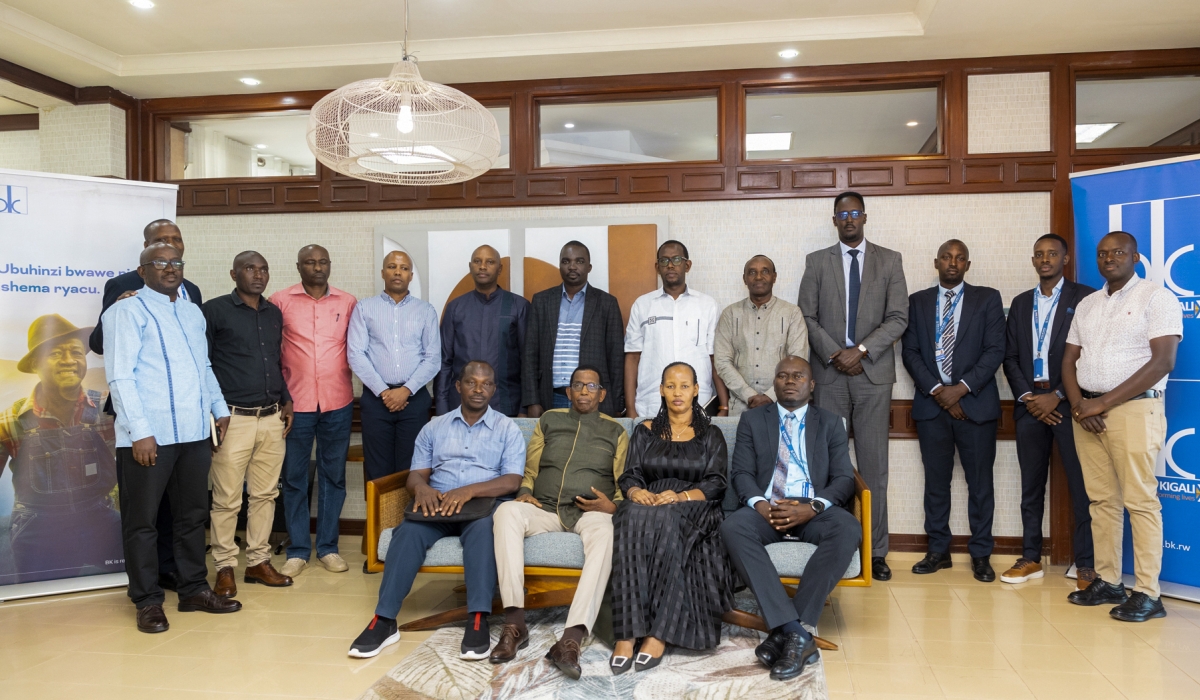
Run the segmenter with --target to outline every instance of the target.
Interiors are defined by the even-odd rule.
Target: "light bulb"
[[[412,132],[414,128],[414,124],[412,114],[412,110],[411,105],[403,104],[400,109],[396,125],[398,130],[402,133],[407,134]]]

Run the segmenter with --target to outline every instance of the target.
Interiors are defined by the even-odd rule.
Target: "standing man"
[[[1021,510],[1023,527],[1023,553],[1015,564],[1000,576],[1003,583],[1020,583],[1045,575],[1040,561],[1045,497],[1052,445],[1057,442],[1072,502],[1075,524],[1073,543],[1078,588],[1086,588],[1095,578],[1089,505],[1062,383],[1062,361],[1067,335],[1080,301],[1096,290],[1065,279],[1062,272],[1070,259],[1066,240],[1055,234],[1045,234],[1035,242],[1032,263],[1040,279],[1039,286],[1013,298],[1008,317],[1004,371],[1013,393],[1017,454],[1022,476]]]
[[[718,400],[718,415],[725,416],[728,411],[728,395],[724,384],[716,373],[713,359],[715,331],[719,313],[716,303],[711,297],[688,287],[685,279],[692,266],[686,246],[670,239],[658,248],[656,264],[663,288],[640,296],[632,306],[625,336],[625,378],[626,416],[632,419],[640,416],[653,417],[658,413],[662,399],[659,390],[662,371],[671,362],[685,362],[695,368],[699,386],[699,403],[706,408],[715,395]]]
[[[971,265],[967,245],[954,238],[942,244],[933,265],[938,272],[939,285],[910,295],[909,324],[903,339],[902,361],[916,384],[911,415],[916,423],[925,476],[924,504],[928,554],[911,569],[917,574],[929,574],[951,566],[950,543],[951,482],[957,448],[968,488],[969,549],[974,578],[985,583],[996,579],[989,560],[994,544],[992,529],[994,509],[993,475],[1000,404],[995,375],[1005,356],[1005,321],[1000,294],[996,289],[965,284],[964,277]]]
[[[262,296],[270,277],[267,261],[256,251],[245,251],[235,256],[230,274],[236,285],[233,293],[212,299],[203,305],[210,361],[231,416],[223,444],[211,462],[212,508],[210,519],[212,554],[217,573],[215,593],[230,599],[238,594],[234,572],[239,550],[235,537],[244,484],[249,498],[246,532],[246,566],[244,582],[276,587],[291,586],[292,579],[277,572],[271,564],[269,539],[272,529],[278,485],[285,452],[285,439],[293,420],[292,403],[282,376],[281,349],[283,318],[278,308]]]
[[[349,569],[338,550],[339,520],[346,493],[345,471],[353,414],[353,389],[347,357],[347,330],[356,301],[355,297],[328,284],[331,267],[328,251],[319,245],[308,245],[298,251],[297,268],[302,282],[274,293],[270,300],[283,315],[282,362],[283,376],[294,404],[294,420],[288,436],[283,473],[286,521],[290,542],[282,574],[293,578],[304,570],[313,550],[310,532],[309,463],[316,438],[316,488],[318,496],[316,538],[317,558],[328,571],[343,572]]]
[[[889,549],[887,498],[888,488],[888,438],[891,410],[892,386],[896,381],[893,343],[901,337],[908,324],[908,294],[900,253],[863,240],[867,216],[863,196],[848,190],[835,198],[833,222],[840,241],[834,246],[808,254],[800,287],[798,305],[806,317],[816,389],[813,403],[847,419],[853,431],[858,468],[873,495],[872,512],[872,577],[885,582],[893,575],[885,559]]]
[[[536,293],[533,297],[529,312],[522,366],[522,401],[530,418],[538,418],[544,410],[570,407],[567,391],[573,370],[582,364],[592,365],[601,371],[600,383],[611,389],[597,408],[606,415],[618,417],[624,408],[624,326],[617,299],[605,291],[588,285],[588,276],[592,268],[589,248],[577,241],[570,241],[561,249],[559,269],[564,284]]]
[[[437,314],[428,302],[413,297],[409,290],[414,268],[411,259],[405,252],[393,251],[384,257],[381,273],[385,288],[384,293],[360,301],[352,313],[348,336],[348,357],[351,368],[363,383],[364,389],[360,403],[364,457],[364,479],[370,481],[410,468],[416,436],[428,421],[432,399],[425,385],[435,377],[440,367],[441,351]]]
[[[1103,237],[1097,247],[1097,263],[1106,283],[1102,291],[1081,301],[1067,338],[1062,370],[1064,390],[1071,405],[1075,439],[1091,508],[1097,578],[1085,590],[1069,593],[1069,602],[1087,606],[1114,603],[1109,615],[1120,621],[1140,622],[1167,615],[1160,598],[1159,576],[1162,562],[1163,527],[1154,466],[1167,431],[1163,396],[1182,335],[1182,310],[1176,297],[1165,288],[1136,276],[1135,267],[1140,258],[1134,236],[1118,230]],[[1123,510],[1130,512],[1136,584],[1128,598],[1121,578],[1122,564]]]
[[[147,285],[135,297],[122,300],[105,312],[105,369],[116,414],[115,429],[118,468],[124,474],[119,492],[126,567],[129,579],[128,594],[137,608],[137,629],[149,633],[164,632],[170,627],[162,607],[165,593],[158,584],[157,537],[155,522],[163,495],[169,496],[173,516],[174,552],[178,570],[179,612],[231,613],[241,609],[241,603],[215,595],[206,581],[204,521],[207,513],[207,487],[212,454],[228,429],[229,413],[208,359],[204,317],[199,307],[181,300],[178,290],[183,278],[183,261],[178,250],[164,243],[155,243],[143,249],[137,270]],[[217,440],[211,440],[210,423],[216,426]]]
[[[743,279],[749,293],[748,297],[725,308],[718,321],[715,341],[714,364],[716,372],[727,388],[729,395],[729,416],[737,416],[746,410],[775,401],[773,372],[775,364],[783,358],[791,356],[805,358],[809,356],[808,332],[803,314],[797,306],[773,296],[773,286],[777,278],[774,262],[765,255],[756,255],[744,264]]]
[[[101,317],[90,335],[89,344],[91,351],[99,355],[104,355],[103,314],[117,301],[133,295],[146,285],[136,268],[107,281],[103,291]],[[156,521],[158,536],[159,586],[168,590],[177,590],[177,574],[172,546],[173,536],[171,524],[173,520],[168,499],[163,498]],[[160,219],[151,222],[143,229],[144,248],[156,243],[162,243],[172,246],[183,256],[185,248],[180,229],[172,220]],[[180,297],[199,306],[204,302],[198,287],[185,278],[178,290]],[[114,415],[111,396],[105,401],[104,410],[110,415]],[[123,476],[118,469],[118,483]]]
[[[476,288],[447,303],[441,322],[441,367],[435,386],[437,415],[444,415],[458,406],[462,400],[455,387],[455,380],[469,361],[486,361],[495,371],[495,392],[490,405],[505,416],[514,417],[520,415],[522,399],[521,368],[529,303],[522,297],[499,287],[498,280],[503,268],[499,252],[485,244],[474,251],[468,266]]]

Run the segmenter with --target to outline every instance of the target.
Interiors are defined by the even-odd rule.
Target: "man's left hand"
[[[228,428],[230,420],[230,416],[228,416],[215,420],[217,431],[217,444],[212,446],[212,452],[215,453],[219,451],[221,445],[224,441]]]
[[[406,408],[412,392],[406,387],[397,388],[385,390],[379,397],[384,403],[390,412],[397,412],[402,411]]]
[[[293,403],[289,402],[288,403],[282,404],[280,408],[280,419],[284,424],[283,436],[286,437],[290,432],[292,428],[294,420]]]
[[[1084,398],[1073,408],[1073,416],[1077,421],[1094,416],[1104,416],[1106,409],[1101,398],[1090,399]]]
[[[950,386],[943,386],[931,394],[942,409],[949,410],[954,405],[958,403],[960,399],[968,393],[966,385],[960,383]]]
[[[852,347],[840,350],[831,357],[831,364],[839,371],[854,376],[862,372],[861,361],[864,355],[857,347]]]
[[[755,408],[762,405],[772,403],[772,399],[768,396],[760,393],[750,397],[747,402],[748,408]]]
[[[464,486],[449,491],[441,495],[441,504],[439,507],[439,512],[444,515],[454,515],[462,510],[463,505],[473,498],[473,488],[470,486]]]
[[[770,524],[778,531],[783,532],[806,523],[816,515],[815,509],[808,503],[802,503],[798,501],[789,499],[776,502],[770,507]]]
[[[576,497],[575,502],[580,509],[586,512],[602,512],[610,515],[616,512],[616,504],[604,493],[593,487],[589,490],[596,496],[592,499],[586,499],[581,496]]]
[[[1048,393],[1032,396],[1025,400],[1024,404],[1031,415],[1038,420],[1048,425],[1058,425],[1061,421],[1062,415],[1056,410],[1061,400],[1053,393]]]

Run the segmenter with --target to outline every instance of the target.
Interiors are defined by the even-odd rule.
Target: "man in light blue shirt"
[[[455,518],[472,499],[509,496],[518,490],[525,467],[526,446],[524,437],[514,421],[488,406],[496,390],[495,370],[484,361],[472,361],[465,366],[454,388],[461,397],[461,405],[427,424],[417,437],[407,484],[416,512],[436,518],[422,521],[406,519],[392,531],[375,617],[349,648],[350,657],[373,658],[384,648],[399,641],[396,618],[428,551],[440,538],[458,536],[462,544],[469,618],[460,651],[461,658],[472,660],[487,658],[491,644],[487,620],[498,580],[493,542],[493,517],[496,501],[484,516],[462,522]]]
[[[165,632],[169,626],[162,608],[164,593],[159,585],[156,518],[164,492],[169,498],[173,516],[174,552],[178,570],[179,611],[234,612],[241,608],[240,603],[214,595],[207,582],[204,526],[208,511],[208,476],[213,450],[210,427],[215,424],[220,441],[229,423],[229,412],[209,361],[205,319],[199,307],[182,299],[179,293],[184,263],[178,250],[161,242],[144,247],[137,270],[147,285],[137,295],[115,303],[104,315],[105,368],[116,416],[117,465],[123,476],[120,500],[126,569],[129,577],[128,594],[138,609],[137,629],[148,633]]]
[[[353,310],[347,334],[347,353],[349,365],[365,386],[361,399],[361,413],[365,480],[370,481],[407,469],[412,459],[414,442],[421,428],[428,423],[432,398],[426,386],[437,374],[441,365],[441,343],[436,310],[428,302],[415,298],[408,289],[414,272],[411,259],[405,252],[395,251],[385,256],[381,272],[385,287],[384,293],[360,301]]]

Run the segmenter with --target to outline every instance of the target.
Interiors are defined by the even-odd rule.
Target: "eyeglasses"
[[[658,258],[657,262],[660,267],[668,267],[669,265],[673,265],[677,267],[680,267],[689,259],[683,256],[678,255],[670,257],[662,257]]]
[[[835,213],[835,217],[840,221],[844,221],[848,219],[858,220],[863,216],[865,216],[865,212],[858,210],[852,210],[848,211],[843,211]]]
[[[165,270],[169,267],[177,271],[182,271],[185,265],[185,261],[176,259],[177,260],[153,260],[143,264],[142,267],[149,265],[160,271]]]
[[[584,383],[582,382],[573,382],[569,385],[573,391],[577,392],[582,391],[585,387],[589,393],[594,393],[603,388],[601,384],[593,382]]]

